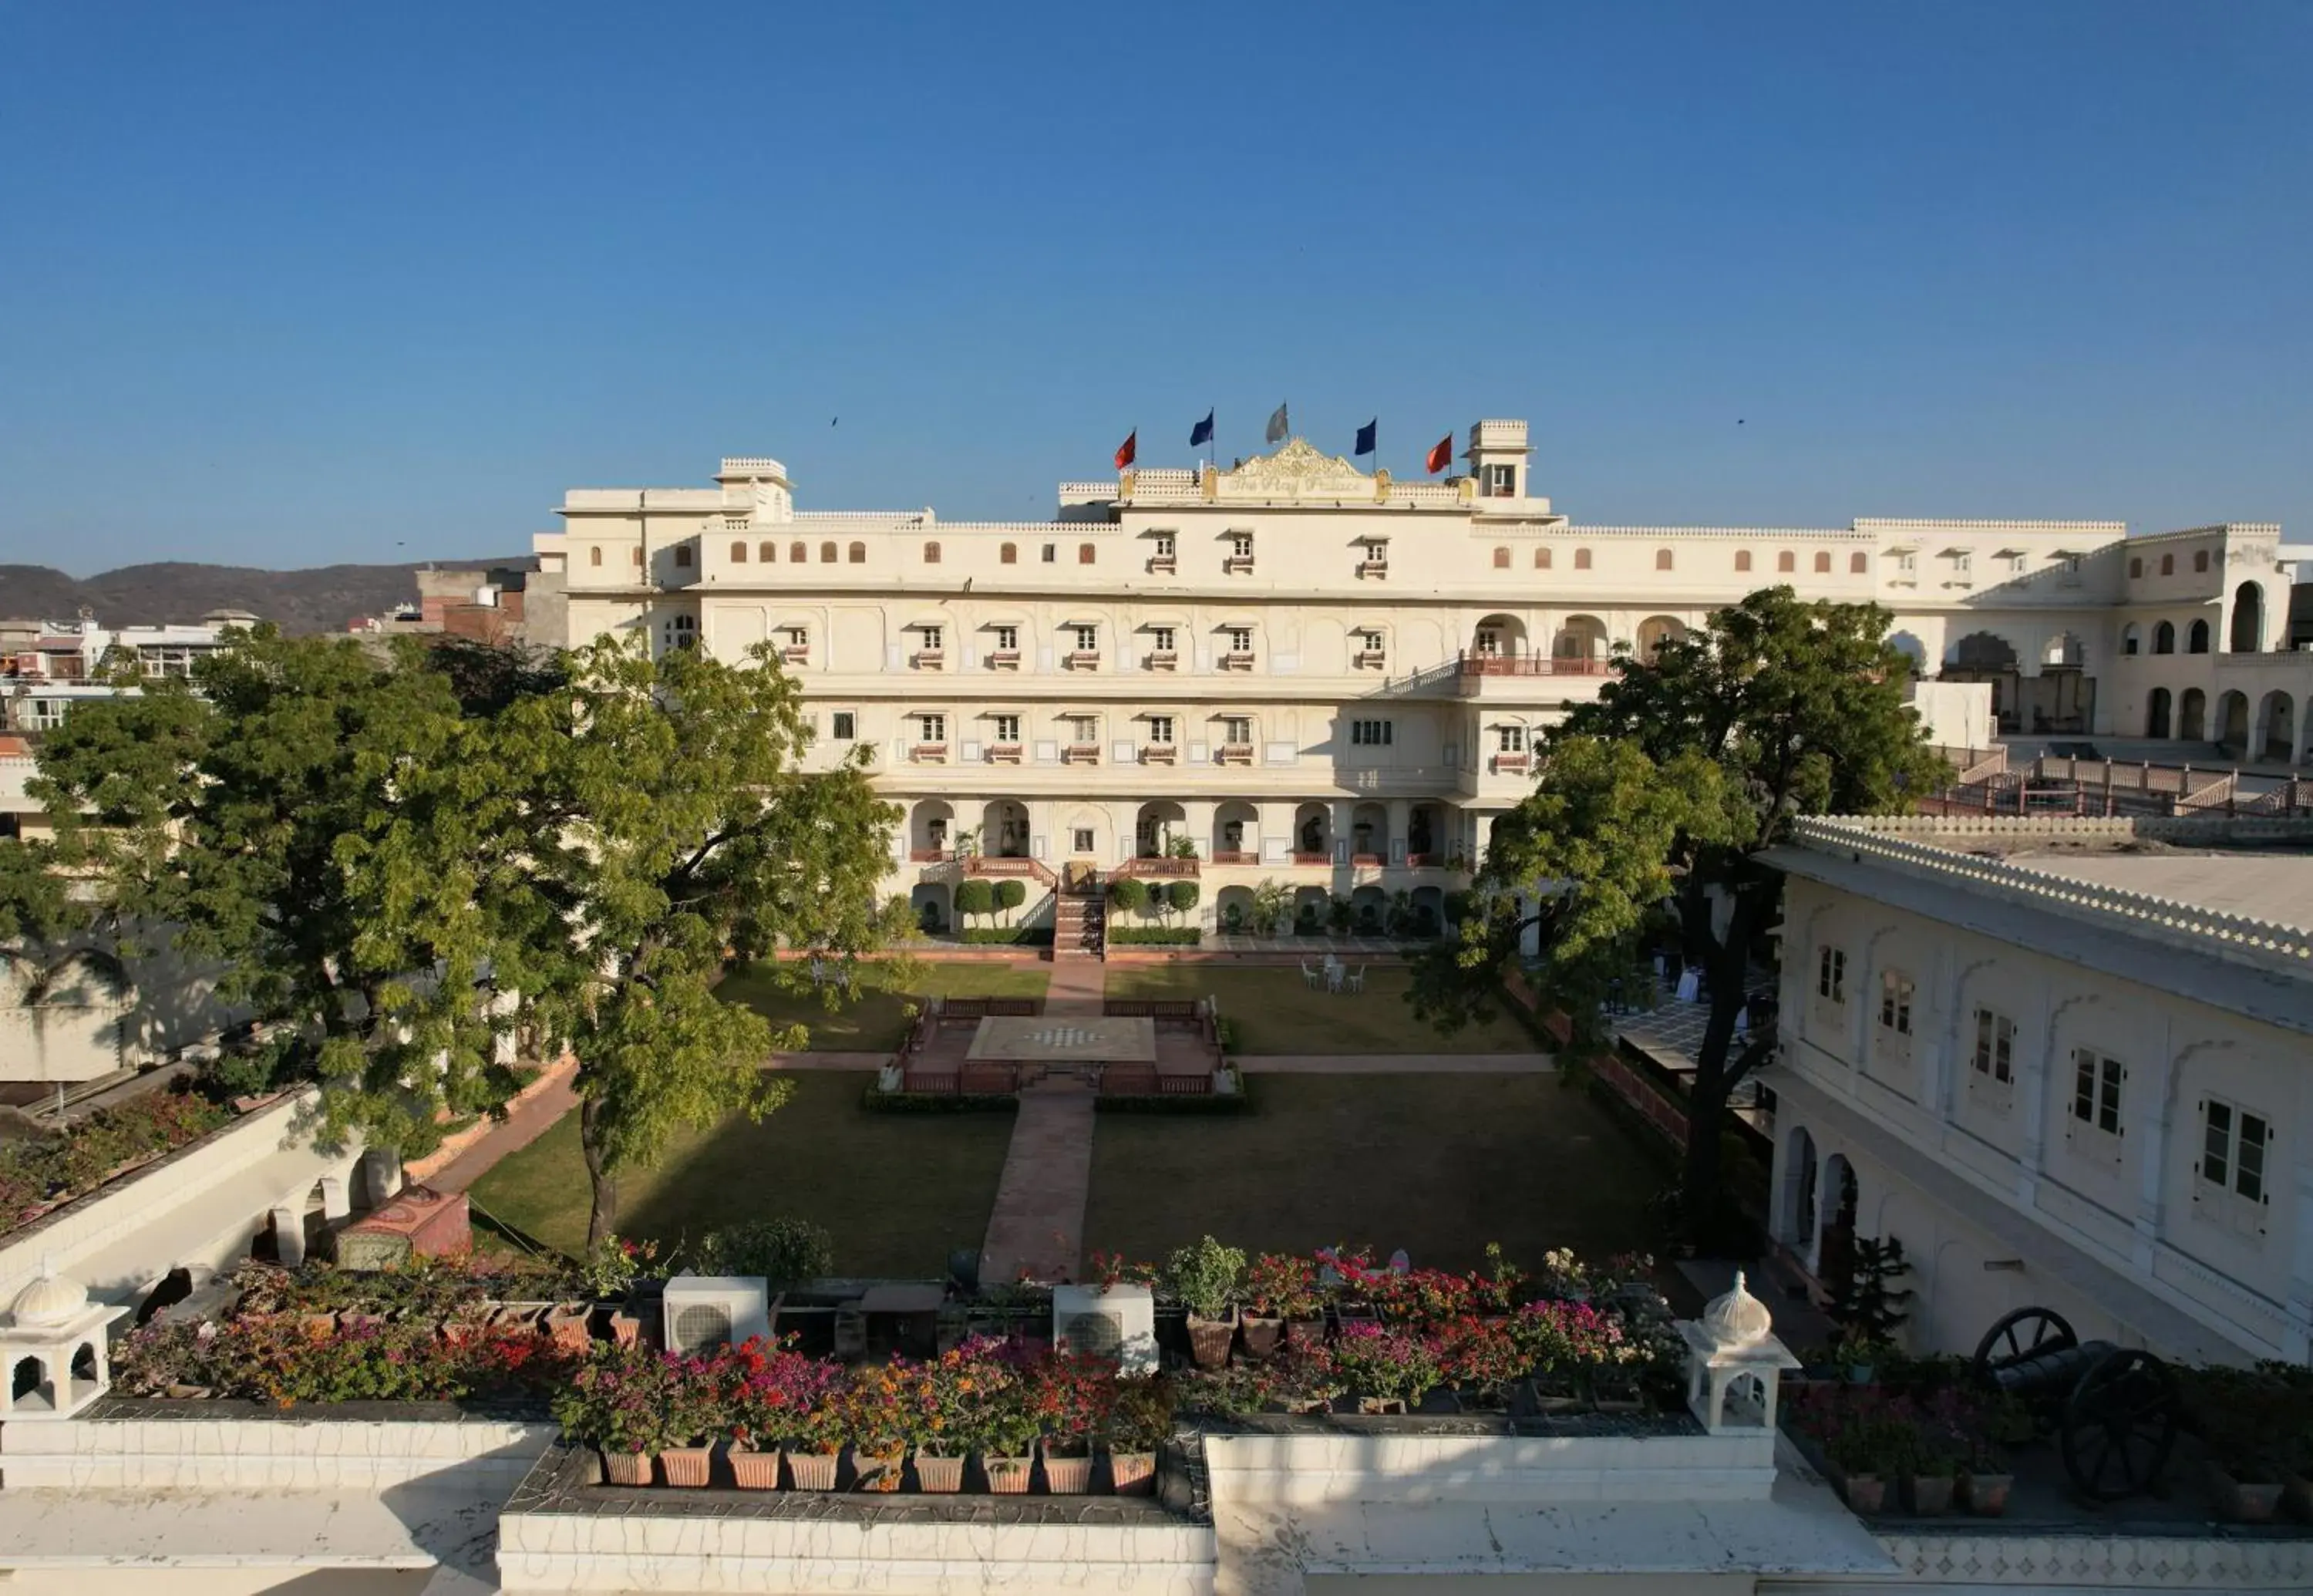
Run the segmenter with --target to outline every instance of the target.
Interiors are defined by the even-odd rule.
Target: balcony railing
[[[1102,657],[1098,649],[1078,649],[1070,651],[1064,658],[1065,667],[1073,670],[1098,670]]]
[[[943,862],[952,860],[954,856],[953,850],[941,847],[911,849],[909,857],[911,863],[924,864]]]
[[[948,758],[948,745],[942,743],[922,743],[911,745],[910,754],[911,762],[918,763],[945,763]]]
[[[1172,574],[1177,570],[1177,558],[1174,553],[1151,554],[1148,561],[1148,569],[1150,573]]]
[[[945,654],[943,649],[921,649],[913,654],[911,663],[915,669],[944,669]]]
[[[783,662],[788,664],[807,664],[810,657],[809,644],[794,644],[783,647],[780,651],[780,657]]]
[[[1332,851],[1295,851],[1290,857],[1294,865],[1311,866],[1329,866],[1334,861]]]
[[[1218,658],[1218,665],[1220,669],[1250,671],[1253,668],[1255,657],[1251,651],[1232,651],[1222,654]]]
[[[1021,652],[1016,649],[1000,649],[990,651],[986,657],[988,667],[993,669],[1019,669],[1021,663]]]
[[[1217,865],[1248,866],[1259,864],[1259,858],[1255,852],[1239,850],[1217,850],[1212,856],[1212,862]]]
[[[1065,745],[1060,752],[1063,764],[1095,764],[1099,763],[1100,750],[1096,744],[1081,744]]]
[[[1445,864],[1445,856],[1438,853],[1409,853],[1404,862],[1408,868],[1418,869],[1440,868]]]
[[[1464,651],[1457,657],[1457,674],[1465,676],[1501,675],[1513,676],[1575,675],[1605,675],[1614,667],[1610,660],[1596,657],[1555,657],[1535,655],[1471,653]]]
[[[1357,574],[1361,578],[1369,576],[1386,578],[1389,568],[1385,560],[1368,559],[1360,561],[1357,568]]]
[[[1353,666],[1359,668],[1386,668],[1386,653],[1382,650],[1361,650],[1353,656]]]
[[[1178,747],[1174,744],[1151,744],[1142,745],[1139,751],[1140,762],[1145,764],[1158,763],[1174,764],[1178,761]]]
[[[1225,574],[1252,574],[1255,568],[1254,558],[1250,555],[1231,555],[1224,558],[1223,568]]]
[[[1531,754],[1524,753],[1498,753],[1491,757],[1491,768],[1497,773],[1526,773],[1530,768]]]
[[[1215,754],[1215,762],[1219,764],[1240,764],[1250,765],[1253,761],[1253,749],[1250,744],[1224,744],[1218,748]]]
[[[1023,745],[1018,743],[1000,743],[989,745],[987,751],[988,763],[1020,763],[1023,754]]]
[[[1054,880],[1053,872],[1041,861],[1024,856],[1000,856],[975,855],[964,860],[964,870],[967,875],[989,877],[1031,877],[1050,884]]]
[[[1183,857],[1148,855],[1125,861],[1117,868],[1115,874],[1124,876],[1170,877],[1195,877],[1200,872],[1200,860],[1193,857]]]
[[[1147,655],[1147,667],[1151,670],[1176,670],[1178,664],[1178,653],[1174,650],[1156,650]]]
[[[1350,862],[1353,867],[1371,869],[1382,867],[1386,862],[1384,855],[1371,852],[1352,853]]]

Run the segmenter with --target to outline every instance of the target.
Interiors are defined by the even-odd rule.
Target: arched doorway
[[[2154,688],[2149,697],[2146,736],[2165,740],[2171,736],[2171,695],[2168,688]]]
[[[2295,704],[2291,694],[2276,689],[2266,694],[2260,706],[2259,721],[2264,734],[2253,757],[2286,763],[2291,761],[2293,751],[2291,743],[2295,731]]]
[[[2124,626],[2121,640],[2121,654],[2131,657],[2140,654],[2142,637],[2141,629],[2138,623],[2132,622]]]
[[[2176,651],[2176,629],[2172,622],[2164,620],[2156,623],[2153,633],[2152,653],[2156,655],[2169,655]]]
[[[929,799],[918,802],[910,812],[910,849],[911,860],[918,862],[934,862],[949,857],[954,844],[954,819],[953,807],[945,800]]]
[[[919,929],[928,934],[942,934],[952,925],[950,888],[944,883],[919,883],[910,889],[910,906]]]
[[[1687,628],[1675,617],[1653,616],[1641,622],[1637,632],[1637,653],[1641,661],[1653,662],[1663,642],[1684,639],[1687,634]]]
[[[2186,651],[2190,654],[2203,655],[2210,652],[2211,631],[2209,622],[2203,618],[2193,620],[2188,630]]]
[[[1804,1257],[1811,1252],[1817,1223],[1817,1155],[1811,1137],[1804,1127],[1792,1127],[1786,1140],[1781,1198],[1776,1218],[1776,1229],[1783,1241]]]
[[[1525,623],[1516,617],[1504,614],[1491,614],[1480,620],[1473,630],[1470,653],[1480,657],[1513,657],[1524,656],[1528,650]]]
[[[1351,895],[1352,930],[1360,936],[1378,936],[1385,930],[1387,904],[1386,895],[1379,886],[1368,884],[1356,888]]]
[[[1922,675],[1927,657],[1927,648],[1920,638],[1906,630],[1899,630],[1891,634],[1887,640],[1890,646],[1910,661],[1915,676]]]
[[[1313,934],[1325,929],[1331,901],[1330,894],[1323,886],[1305,886],[1296,889],[1294,899],[1294,930],[1300,934]]]
[[[2205,696],[2202,689],[2192,688],[2185,691],[2179,701],[2177,736],[2184,741],[2206,741],[2205,715]]]
[[[2250,734],[2249,704],[2245,693],[2237,690],[2225,692],[2218,700],[2214,741],[2237,756],[2246,756]]]
[[[1258,811],[1250,802],[1232,801],[1219,804],[1215,810],[1214,833],[1210,844],[1214,861],[1223,863],[1255,863],[1259,833]]]
[[[1859,1199],[1858,1185],[1851,1164],[1842,1154],[1834,1154],[1825,1161],[1822,1186],[1820,1226],[1815,1273],[1818,1279],[1828,1283],[1842,1280],[1852,1267]]]
[[[1156,801],[1142,805],[1136,819],[1136,854],[1142,859],[1169,855],[1175,837],[1186,836],[1184,810],[1180,804],[1169,801]]]
[[[1439,862],[1439,832],[1437,812],[1431,805],[1420,804],[1413,807],[1409,815],[1406,840],[1407,863]]]
[[[2253,653],[2262,650],[2264,631],[2262,586],[2253,581],[2245,581],[2236,589],[2229,634],[2229,652]]]
[[[1386,861],[1389,851],[1386,809],[1379,803],[1358,804],[1351,813],[1351,852],[1354,862],[1361,863],[1382,863]]]
[[[1412,894],[1411,905],[1413,918],[1412,931],[1417,937],[1429,938],[1441,934],[1444,927],[1444,894],[1440,886],[1426,886],[1415,888]]]
[[[1218,929],[1227,934],[1247,934],[1252,930],[1254,903],[1252,888],[1242,886],[1222,887],[1216,898],[1216,921]]]
[[[989,801],[984,807],[980,845],[983,853],[991,857],[1023,858],[1029,854],[1031,844],[1028,813],[1024,803],[1010,798]]]
[[[1303,804],[1297,809],[1294,822],[1293,848],[1296,863],[1332,863],[1332,845],[1329,807],[1322,803]]]
[[[1596,665],[1604,661],[1607,652],[1606,630],[1603,622],[1591,615],[1578,614],[1566,617],[1554,635],[1552,645],[1552,660],[1561,666]]]

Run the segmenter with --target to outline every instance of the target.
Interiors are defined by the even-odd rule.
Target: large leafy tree
[[[517,1084],[497,1045],[511,1019],[489,1001],[490,927],[477,887],[494,842],[479,752],[488,745],[488,722],[464,714],[448,680],[412,645],[379,656],[348,639],[287,639],[262,627],[196,666],[193,680],[146,682],[136,693],[84,703],[40,748],[41,794],[60,827],[57,860],[92,885],[95,910],[128,935],[169,927],[188,959],[216,969],[219,992],[259,1020],[260,1049],[231,1071],[242,1088],[301,1078],[321,1080],[331,1124],[361,1124],[378,1142],[419,1153],[437,1141],[444,1118],[495,1108]]]
[[[854,956],[905,935],[905,909],[878,901],[896,809],[873,796],[865,747],[822,772],[803,768],[809,740],[796,685],[761,648],[739,663],[679,649],[652,660],[637,645],[605,638],[570,657],[566,690],[520,695],[497,719],[493,758],[505,822],[521,833],[517,857],[492,894],[500,980],[522,992],[547,1033],[565,1039],[576,1058],[582,1144],[593,1189],[589,1243],[607,1236],[615,1219],[618,1171],[655,1159],[677,1129],[778,1107],[787,1089],[761,1068],[775,1047],[795,1044],[748,1008],[718,1001],[712,990],[728,959],[750,959],[784,945]]]
[[[1416,1008],[1448,1029],[1483,1010],[1523,937],[1537,935],[1542,996],[1565,1015],[1583,1042],[1596,1039],[1600,1000],[1611,981],[1633,970],[1644,950],[1650,910],[1667,910],[1666,929],[1703,973],[1711,1005],[1690,1090],[1682,1189],[1689,1224],[1705,1234],[1724,1212],[1720,1145],[1730,1092],[1771,1054],[1772,1036],[1755,1035],[1738,1054],[1734,1045],[1754,954],[1780,910],[1781,877],[1762,857],[1802,814],[1895,812],[1938,786],[1946,770],[1904,699],[1910,661],[1886,641],[1890,615],[1875,605],[1804,602],[1778,586],[1715,613],[1702,632],[1663,643],[1651,660],[1627,660],[1594,702],[1576,707],[1549,737],[1535,791],[1499,823],[1480,873],[1486,909],[1416,972]]]

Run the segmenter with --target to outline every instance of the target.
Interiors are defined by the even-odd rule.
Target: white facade
[[[1375,901],[1403,889],[1429,907],[1484,844],[1490,821],[1525,794],[1536,732],[1596,692],[1617,653],[1642,652],[1759,586],[1788,582],[1805,597],[1876,601],[1895,612],[1897,646],[1992,684],[1996,710],[2028,731],[2023,702],[2096,717],[2054,729],[2106,729],[2096,688],[2136,602],[2121,523],[1862,520],[1843,530],[1593,527],[1576,525],[1533,490],[1526,423],[1485,420],[1469,429],[1466,477],[1408,484],[1366,473],[1298,440],[1230,471],[1139,470],[1108,482],[1062,484],[1056,519],[1022,524],[942,523],[933,511],[798,512],[784,466],[773,459],[725,459],[713,489],[571,489],[560,507],[565,530],[536,538],[542,572],[567,576],[571,640],[643,630],[656,648],[700,645],[726,658],[768,640],[802,681],[825,760],[872,745],[877,786],[908,811],[893,884],[945,913],[959,839],[988,853],[1112,867],[1186,835],[1201,857],[1206,923],[1227,915],[1261,878]],[[2266,614],[2287,609],[2269,527],[2208,533],[2271,592]],[[2173,596],[2225,623],[2224,602],[2196,588]]]
[[[238,612],[215,612],[200,622],[106,628],[86,614],[69,622],[0,622],[0,730],[40,732],[59,726],[75,701],[110,696],[119,691],[105,675],[116,667],[130,665],[145,678],[189,676],[193,662],[224,647],[226,630],[253,624],[257,617]]]
[[[2313,829],[2303,823],[2020,819],[1801,822],[1798,840],[1771,856],[1787,872],[1780,1057],[1763,1079],[1775,1093],[1775,1238],[1812,1268],[1834,1227],[1901,1239],[1914,1273],[1909,1336],[1920,1349],[1970,1353],[1998,1317],[2026,1304],[2054,1307],[2080,1333],[2196,1361],[2307,1360],[2313,1325]]]

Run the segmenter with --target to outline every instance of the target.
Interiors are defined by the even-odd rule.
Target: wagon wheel
[[[2172,1451],[2178,1424],[2178,1404],[2174,1378],[2167,1365],[2153,1354],[2140,1349],[2113,1352],[2090,1365],[2075,1386],[2062,1410],[2059,1435],[2061,1453],[2071,1478],[2086,1495],[2099,1501],[2114,1501],[2147,1492],[2159,1480]]]
[[[2001,1374],[2041,1354],[2067,1351],[2078,1345],[2078,1339],[2069,1322],[2053,1309],[2040,1307],[2027,1307],[2011,1312],[1995,1323],[1980,1342],[1974,1358],[1974,1372],[1979,1383],[1994,1384]]]

